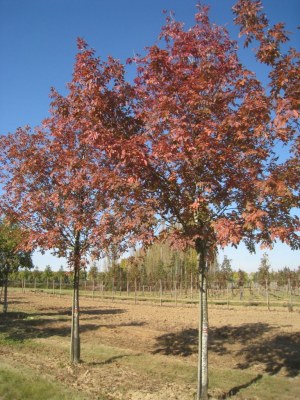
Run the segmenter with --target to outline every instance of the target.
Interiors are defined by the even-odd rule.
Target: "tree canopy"
[[[1,169],[0,176],[4,185],[0,208],[11,221],[17,221],[26,232],[23,242],[25,249],[55,249],[59,255],[67,256],[74,271],[74,294],[78,287],[79,272],[89,253],[97,257],[102,250],[115,254],[136,243],[150,244],[157,236],[167,237],[174,246],[185,248],[192,245],[197,252],[201,299],[203,306],[200,321],[199,351],[202,355],[202,363],[207,365],[207,339],[208,331],[206,286],[208,265],[213,262],[218,246],[237,245],[243,241],[251,252],[257,244],[270,247],[277,240],[287,243],[294,249],[300,249],[299,218],[294,210],[300,206],[299,183],[299,55],[295,49],[281,50],[288,39],[283,23],[270,27],[260,1],[239,0],[234,8],[235,22],[239,25],[247,47],[253,39],[258,42],[257,61],[270,67],[269,85],[259,81],[254,72],[242,65],[237,53],[237,43],[230,38],[226,29],[210,22],[206,6],[198,5],[194,26],[187,29],[172,16],[167,18],[157,43],[147,48],[144,55],[129,60],[137,65],[137,75],[132,85],[125,81],[123,64],[111,57],[106,61],[99,60],[83,39],[78,39],[78,52],[67,96],[63,96],[52,90],[51,116],[33,131],[29,128],[18,129],[16,133],[1,137],[0,156]],[[203,368],[203,390],[197,394],[207,398],[207,369]],[[288,155],[284,161],[277,156],[279,146],[287,149]],[[74,314],[79,313],[78,297],[73,306]],[[165,228],[157,233],[156,228],[163,220]]]

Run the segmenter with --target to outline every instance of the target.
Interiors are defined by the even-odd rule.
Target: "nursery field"
[[[172,399],[191,400],[195,397],[197,373],[197,335],[198,313],[196,305],[177,306],[114,301],[98,298],[81,298],[81,363],[75,366],[69,364],[69,345],[71,314],[71,297],[66,295],[53,295],[42,292],[28,291],[22,294],[19,290],[9,289],[9,311],[6,317],[0,314],[0,398],[4,400],[48,399],[135,400],[167,400]],[[298,307],[292,313],[281,307],[272,307],[270,312],[266,307],[211,305],[209,309],[210,327],[209,356],[209,394],[212,399],[297,399],[300,392],[300,315]]]

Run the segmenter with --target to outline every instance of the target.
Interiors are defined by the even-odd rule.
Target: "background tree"
[[[97,268],[96,264],[92,264],[89,270],[88,275],[88,279],[92,280],[96,280],[98,275],[98,266]]]
[[[47,286],[47,290],[49,287],[49,281],[53,276],[53,272],[51,267],[49,266],[51,265],[46,265],[46,266],[42,274],[44,282],[46,282]]]
[[[56,273],[55,275],[56,275],[58,281],[64,283],[66,279],[66,273],[63,266],[61,265],[59,269]]]
[[[3,314],[7,313],[8,305],[7,288],[8,290],[8,277],[11,272],[16,271],[20,268],[32,268],[33,266],[31,258],[31,253],[20,250],[20,244],[22,240],[23,233],[17,225],[13,225],[8,223],[4,221],[0,221],[0,276],[1,286],[4,290],[3,309]]]
[[[265,290],[267,301],[268,310],[270,310],[269,303],[269,296],[270,276],[270,265],[267,253],[264,253],[261,259],[260,265],[257,274],[257,279],[260,285],[261,285],[266,288],[265,289]]]
[[[269,286],[270,280],[270,264],[269,259],[267,253],[264,253],[261,259],[259,268],[257,274],[257,280],[259,284],[267,288]]]
[[[40,282],[42,279],[42,270],[41,272],[37,266],[35,266],[32,272],[32,276],[34,281],[36,282]]]
[[[243,287],[246,284],[247,280],[247,273],[244,271],[240,269],[237,272],[237,283],[239,287]]]
[[[221,264],[218,272],[216,276],[221,288],[226,288],[232,283],[233,277],[233,270],[231,264],[231,260],[226,256],[224,256],[224,258]]]
[[[284,267],[284,268],[278,271],[276,275],[277,280],[277,284],[281,287],[284,286],[288,287],[289,291],[291,291],[293,287],[297,287],[297,271],[292,269],[288,267]]]
[[[98,268],[96,264],[97,263],[93,263],[90,268],[87,275],[88,280],[91,280],[92,282],[93,295],[94,295],[95,285],[95,283],[98,277],[99,273]]]
[[[244,271],[240,269],[237,272],[237,283],[239,287],[240,291],[240,300],[244,299],[243,298],[244,290],[244,286],[247,280],[247,273]]]

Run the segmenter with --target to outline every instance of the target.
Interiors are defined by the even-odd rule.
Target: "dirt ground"
[[[103,395],[108,399],[152,400],[165,399],[192,399],[195,391],[194,385],[187,381],[181,395],[182,385],[177,387],[175,383],[164,382],[154,374],[149,382],[141,367],[141,372],[132,368],[130,363],[137,363],[129,357],[143,355],[142,364],[147,362],[147,357],[155,356],[158,364],[165,364],[168,369],[168,359],[180,362],[185,366],[195,368],[197,360],[197,340],[198,311],[196,306],[182,307],[125,303],[83,298],[81,302],[81,342],[83,363],[75,367],[67,363],[70,328],[71,300],[69,296],[58,297],[29,291],[25,293],[11,292],[9,310],[15,316],[10,327],[6,328],[12,340],[19,335],[22,339],[30,339],[46,347],[31,347],[29,351],[22,347],[2,347],[0,357],[13,365],[23,364],[43,374],[88,394],[88,398],[96,398],[100,385]],[[300,368],[300,311],[289,312],[285,309],[274,309],[269,312],[264,308],[250,307],[215,307],[209,308],[209,364],[211,368],[234,370],[297,379]],[[105,347],[116,349],[102,361],[99,353]],[[101,376],[99,384],[99,366],[105,365],[105,376]],[[124,392],[124,381],[128,384]],[[49,352],[49,346],[56,350]],[[163,397],[157,394],[164,393]]]

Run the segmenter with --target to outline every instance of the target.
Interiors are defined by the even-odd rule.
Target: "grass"
[[[22,366],[22,368],[18,369],[6,364],[0,367],[0,396],[1,400],[65,400],[69,399],[76,400],[83,400],[84,398],[75,392],[62,386],[63,385],[44,379],[46,378],[39,377],[31,371]]]
[[[92,347],[88,344],[84,344],[84,351],[88,363],[91,357],[101,360],[101,368],[105,368],[107,365],[116,363],[119,370],[123,368],[133,372],[142,382],[151,381],[154,387],[158,387],[166,382],[184,386],[189,385],[195,386],[197,378],[197,369],[195,363],[186,362],[185,360],[176,359],[161,355],[142,354],[130,352],[119,348],[101,345]],[[272,400],[279,397],[283,400],[294,400],[299,397],[300,387],[300,381],[297,379],[292,379],[278,376],[274,376],[236,369],[217,368],[209,367],[209,393],[217,398],[248,399],[257,399]],[[138,382],[123,382],[123,386],[118,389],[125,393],[128,389],[133,387]]]
[[[294,400],[298,398],[300,390],[300,384],[299,380],[293,380],[283,377],[258,374],[252,372],[235,369],[223,369],[210,368],[209,381],[209,386],[212,388],[219,388],[224,393],[226,393],[226,398],[247,399],[258,399],[271,400],[275,399]]]

